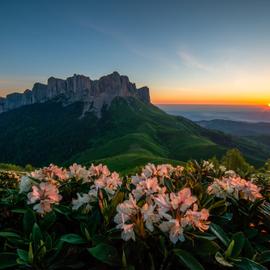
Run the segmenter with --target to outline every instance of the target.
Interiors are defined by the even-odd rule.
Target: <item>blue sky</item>
[[[270,1],[257,0],[197,1],[78,1],[59,0],[35,1],[22,1],[2,0],[0,14],[0,96],[16,90],[21,91],[31,87],[35,81],[45,82],[49,75],[64,78],[76,73],[88,75],[94,79],[116,70],[129,76],[138,86],[147,85],[151,88],[152,98],[156,103],[194,103],[263,104],[270,101]]]

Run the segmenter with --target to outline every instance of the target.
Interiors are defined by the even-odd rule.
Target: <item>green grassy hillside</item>
[[[246,153],[249,153],[249,157],[253,155],[253,158],[256,158],[256,152],[261,151],[266,153],[270,153],[270,123],[262,122],[256,123],[235,121],[216,119],[217,120],[205,121],[200,121],[197,123],[203,127],[210,129],[223,132],[234,136],[234,140],[238,142],[242,146],[246,147]],[[255,150],[251,151],[252,147]]]
[[[101,118],[97,118],[94,114],[88,113],[84,118],[80,118],[82,110],[82,103],[77,103],[64,107],[59,103],[52,102],[27,106],[0,115],[0,162],[9,162],[21,165],[30,164],[37,166],[41,166],[53,163],[68,165],[73,162],[88,164],[95,162],[102,162],[119,171],[129,171],[147,162],[162,163],[167,162],[174,163],[191,159],[206,159],[213,156],[221,157],[227,149],[237,147],[244,153],[248,160],[256,164],[262,163],[268,156],[267,152],[257,150],[255,146],[246,143],[220,132],[210,131],[184,118],[169,115],[152,105],[145,104],[137,99],[131,98],[126,99],[116,98],[109,108],[104,108]]]

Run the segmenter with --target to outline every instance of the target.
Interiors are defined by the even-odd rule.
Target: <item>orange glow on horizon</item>
[[[213,99],[200,98],[192,99],[170,99],[172,98],[161,99],[157,97],[153,96],[151,99],[152,103],[155,104],[195,104],[200,105],[198,104],[204,105],[202,104],[209,105],[248,105],[259,106],[270,107],[270,104],[263,100],[249,99],[244,99],[246,100],[241,99],[237,100],[229,99],[217,99],[219,100]]]
[[[219,90],[211,93],[206,90],[192,90],[188,91],[178,90],[160,90],[158,91],[151,91],[151,97],[152,103],[157,104],[194,104],[217,105],[245,105],[262,106],[268,108],[270,107],[270,102],[269,104],[270,96],[270,89],[268,93],[264,94],[259,91],[254,97],[254,93],[248,92],[237,92],[236,90],[233,96],[231,92]]]

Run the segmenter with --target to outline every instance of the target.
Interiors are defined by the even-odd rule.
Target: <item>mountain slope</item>
[[[238,136],[251,136],[266,135],[270,135],[270,123],[262,122],[255,123],[251,122],[244,122],[227,120],[219,119],[214,119],[216,120],[202,121],[198,121],[197,123],[203,127],[205,127],[209,129],[213,129],[223,131],[223,132]]]
[[[192,158],[197,159],[209,158],[215,155],[220,157],[228,148],[237,147],[245,154],[247,158],[255,164],[260,163],[267,158],[267,153],[257,150],[254,146],[246,144],[222,133],[208,130],[184,118],[169,115],[151,104],[147,104],[134,97],[116,97],[108,107],[103,107],[101,117],[97,117],[93,112],[88,112],[82,119],[83,102],[76,102],[68,106],[64,106],[54,100],[40,104],[33,104],[0,114],[0,162],[10,162],[22,165],[29,163],[35,166],[42,166],[52,162],[59,164],[67,165],[73,162],[88,164],[101,161],[108,164],[113,169],[117,169],[121,171],[132,169],[147,162],[172,162],[185,161]]]
[[[265,153],[270,153],[270,123],[262,122],[254,123],[248,122],[232,121],[228,120],[216,119],[217,120],[206,121],[202,121],[196,122],[201,126],[212,130],[221,131],[228,134],[233,135],[237,139],[241,141],[241,143],[246,143],[249,147],[252,145],[258,149],[256,150],[267,152]]]

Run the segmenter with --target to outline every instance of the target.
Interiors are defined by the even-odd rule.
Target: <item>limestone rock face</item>
[[[22,106],[49,101],[57,98],[57,101],[61,101],[65,105],[80,101],[84,103],[84,113],[91,110],[95,111],[99,117],[102,107],[105,105],[109,105],[116,96],[125,97],[135,97],[146,103],[150,103],[149,87],[144,87],[137,89],[135,84],[130,82],[128,76],[122,76],[117,72],[112,72],[114,73],[102,77],[98,80],[91,80],[88,76],[74,74],[74,76],[70,77],[65,80],[52,77],[49,78],[47,84],[35,83],[32,90],[27,89],[24,93],[13,93],[8,95],[4,98],[0,97],[0,113],[18,108]]]
[[[150,95],[150,91],[148,87],[143,87],[141,88],[140,88],[136,91],[138,91],[138,95],[140,99],[144,101],[145,103],[149,103],[151,102]]]

